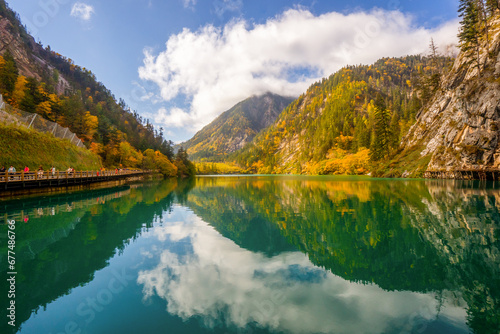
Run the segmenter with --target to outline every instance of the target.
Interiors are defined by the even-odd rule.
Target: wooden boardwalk
[[[141,176],[150,172],[140,170],[123,170],[119,171],[86,171],[64,172],[57,171],[53,173],[49,171],[39,172],[38,171],[26,173],[22,172],[0,174],[0,192],[13,190],[42,188],[68,186],[73,186],[82,185],[99,182],[104,182],[118,180],[136,176]]]

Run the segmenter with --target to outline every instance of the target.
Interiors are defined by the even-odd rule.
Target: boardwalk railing
[[[59,171],[54,172],[46,171],[24,172],[8,173],[0,173],[0,192],[4,191],[13,190],[39,188],[67,186],[79,185],[124,179],[135,176],[141,176],[149,173],[148,171],[136,170],[120,170],[118,171],[77,171],[73,172]]]
[[[45,180],[62,180],[71,179],[94,178],[108,179],[110,177],[116,177],[121,176],[143,174],[143,170],[122,170],[120,171],[77,171],[73,172],[59,171],[54,172],[48,171],[38,171],[25,173],[24,171],[22,172],[11,173],[7,172],[0,174],[0,183],[19,182]]]

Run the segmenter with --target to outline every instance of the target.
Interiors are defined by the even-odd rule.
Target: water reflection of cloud
[[[157,250],[161,259],[155,269],[139,272],[138,283],[143,285],[144,298],[148,299],[156,294],[167,301],[167,311],[184,319],[199,316],[209,328],[221,324],[243,328],[253,323],[272,330],[294,333],[376,333],[410,330],[437,318],[438,306],[434,295],[409,292],[387,292],[376,286],[350,282],[314,266],[303,253],[296,252],[282,253],[271,258],[241,248],[230,240],[223,237],[209,225],[193,215],[184,221],[167,226],[155,228],[154,233],[159,240],[181,241],[190,240],[193,252],[178,254],[169,250]],[[440,310],[441,317],[454,326],[465,328],[465,313],[462,308],[449,305]]]

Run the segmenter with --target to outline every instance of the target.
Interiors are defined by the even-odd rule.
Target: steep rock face
[[[443,170],[495,168],[500,167],[500,20],[498,15],[492,23],[492,28],[490,32],[490,42],[483,41],[480,56],[480,61],[484,66],[479,75],[477,67],[471,64],[471,59],[462,53],[457,58],[451,71],[443,81],[438,91],[430,102],[417,116],[417,120],[401,144],[406,149],[419,146],[424,148],[420,155],[432,157],[426,170]]]
[[[270,93],[263,94],[265,95],[251,97],[239,103],[219,116],[212,122],[201,130],[191,139],[181,144],[186,149],[191,159],[200,159],[205,158],[209,160],[219,160],[226,155],[240,149],[246,144],[252,140],[258,132],[274,123],[278,116],[294,99],[288,97],[284,97]]]
[[[40,77],[34,67],[34,62],[31,61],[31,56],[29,52],[25,47],[24,43],[22,42],[20,34],[16,30],[8,18],[2,17],[0,19],[0,53],[2,54],[8,50],[11,52],[19,68],[20,74],[29,77],[34,77],[39,81]]]
[[[11,53],[15,60],[19,70],[19,74],[27,77],[31,77],[37,80],[43,80],[40,74],[46,72],[49,76],[54,74],[55,68],[45,60],[43,55],[44,51],[42,46],[36,42],[32,36],[25,34],[14,25],[9,18],[2,15],[7,15],[6,9],[2,9],[0,13],[0,55],[3,55],[7,50]],[[58,74],[58,81],[55,87],[58,94],[63,94],[66,90],[71,88],[70,84],[62,75]]]

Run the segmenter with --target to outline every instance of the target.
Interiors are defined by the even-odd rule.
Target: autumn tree
[[[89,149],[94,153],[98,155],[102,156],[104,152],[104,146],[101,144],[96,142],[92,142]]]
[[[127,167],[134,167],[132,168],[138,167],[142,164],[143,158],[143,156],[141,152],[139,152],[132,147],[127,141],[122,141],[119,146],[120,156],[120,165]]]
[[[21,101],[23,100],[26,94],[27,80],[25,76],[20,75],[17,79],[9,102],[12,106],[16,108],[20,108]]]
[[[176,177],[178,171],[177,166],[170,161],[167,156],[163,155],[160,151],[154,151],[151,149],[147,149],[143,154],[142,168],[149,170],[157,170],[166,177]]]
[[[88,141],[91,141],[93,137],[97,130],[99,121],[97,116],[92,115],[88,110],[84,115],[83,120],[84,125],[83,128],[83,133],[82,135],[86,137]]]
[[[178,168],[178,164],[174,163],[173,163],[169,160],[167,156],[163,155],[160,151],[155,151],[155,163],[157,167],[161,174],[162,174],[166,177],[172,177],[179,176]],[[194,169],[194,164],[193,167]]]
[[[148,149],[143,152],[143,157],[142,168],[146,170],[155,170],[157,167],[155,161],[155,154],[154,150],[150,149]]]
[[[54,119],[51,116],[52,112],[51,105],[50,101],[43,101],[38,104],[35,109],[36,113],[47,119],[52,120]]]

